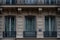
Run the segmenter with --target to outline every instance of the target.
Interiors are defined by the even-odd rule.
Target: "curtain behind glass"
[[[5,17],[5,31],[9,31],[9,17]]]
[[[15,24],[16,26],[15,21],[15,17],[13,16],[6,16],[5,19],[5,35],[7,35],[7,37],[11,37],[14,36],[15,38]]]
[[[45,17],[45,31],[55,31],[56,27],[55,27],[55,17],[54,16],[47,16]],[[51,22],[49,23],[49,22]],[[50,21],[49,21],[50,20]],[[50,29],[50,30],[49,30]]]
[[[15,25],[16,27],[15,22],[16,24],[15,20],[16,20],[13,16],[11,19],[11,30],[14,31],[15,31]]]
[[[25,26],[24,37],[36,37],[36,21],[35,16],[25,16]]]
[[[36,27],[35,21],[35,17],[25,17],[25,22],[26,20],[25,25],[26,25],[25,28],[26,31],[35,31],[35,25]]]
[[[49,31],[49,17],[45,17],[45,31]]]
[[[49,36],[47,37],[56,36],[56,26],[55,21],[56,23],[55,18],[54,16],[45,16],[45,35]]]
[[[7,17],[9,16],[5,17],[5,25],[6,31],[10,31],[9,29],[11,28],[11,32],[12,31],[15,31],[15,18],[13,17]],[[11,19],[11,24],[10,22]],[[12,25],[9,25],[10,24]]]

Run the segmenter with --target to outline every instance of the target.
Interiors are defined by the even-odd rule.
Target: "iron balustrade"
[[[23,31],[23,37],[26,38],[36,38],[37,36],[37,31]],[[16,31],[5,31],[3,32],[2,30],[0,33],[2,32],[3,34],[3,38],[4,37],[16,37]],[[60,32],[58,31],[44,31],[43,34],[44,32],[44,37],[57,37],[57,32]],[[58,35],[60,35],[59,33]],[[2,34],[0,34],[1,35],[2,35]]]
[[[3,37],[16,37],[16,31],[4,31],[3,33]]]
[[[6,4],[4,5],[19,5],[17,4],[22,5],[56,5],[60,4],[60,0],[13,0],[9,1],[5,0],[7,1],[1,0],[0,0],[0,4],[2,5]]]
[[[44,31],[44,37],[57,37],[57,31]]]
[[[24,30],[23,34],[24,38],[28,37],[26,38],[32,38],[30,37],[36,38],[37,34],[37,32],[35,31],[25,31]]]

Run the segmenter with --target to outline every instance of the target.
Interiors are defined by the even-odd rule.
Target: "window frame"
[[[46,24],[45,25],[44,37],[57,37],[57,30],[56,27],[58,27],[56,26],[56,17],[55,16],[51,16],[51,15],[50,16],[45,16],[45,23],[46,23],[46,21],[47,21],[46,18],[48,19],[49,22],[48,23],[51,24],[51,25],[48,25],[49,27],[48,27],[48,31],[46,30]],[[53,27],[55,27],[55,29],[54,28],[52,28],[52,24],[51,24],[53,19],[52,18],[54,18],[54,24],[55,24],[55,26],[53,26]],[[51,21],[51,22],[50,21]],[[50,22],[50,23],[49,22]],[[51,29],[52,28],[52,29]]]
[[[6,27],[5,27],[5,31],[3,32],[3,37],[16,37],[16,16],[10,16],[11,15],[3,17],[5,18],[4,22],[5,21],[5,23],[6,23],[6,18],[8,19],[9,18],[9,20],[8,21],[10,22],[10,25],[9,28],[8,28],[9,30],[6,30]],[[11,27],[12,17],[14,18],[13,20],[14,20],[14,30],[11,29],[12,26]],[[4,26],[6,26],[6,24]],[[9,28],[10,28],[10,29]]]

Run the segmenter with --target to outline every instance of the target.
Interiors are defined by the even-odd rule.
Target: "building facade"
[[[60,40],[60,0],[0,0],[0,40]]]

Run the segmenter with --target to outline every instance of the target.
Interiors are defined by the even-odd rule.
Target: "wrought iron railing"
[[[44,37],[57,37],[57,31],[44,31]]]
[[[23,34],[24,37],[29,37],[27,38],[31,37],[35,37],[34,38],[37,36],[37,32],[35,31],[24,31]]]
[[[16,37],[16,31],[4,31],[3,33],[3,37]]]
[[[4,5],[2,4],[9,5],[18,5],[16,4],[23,5],[56,5],[60,4],[60,0],[14,0],[8,1],[0,0],[0,4]]]
[[[37,36],[37,31],[24,31],[23,33],[23,37],[26,38],[36,38]],[[0,34],[4,36],[2,37],[16,37],[16,31],[4,31],[3,34]],[[57,37],[57,31],[44,31],[44,37]],[[60,34],[59,33],[59,35],[60,35]]]

